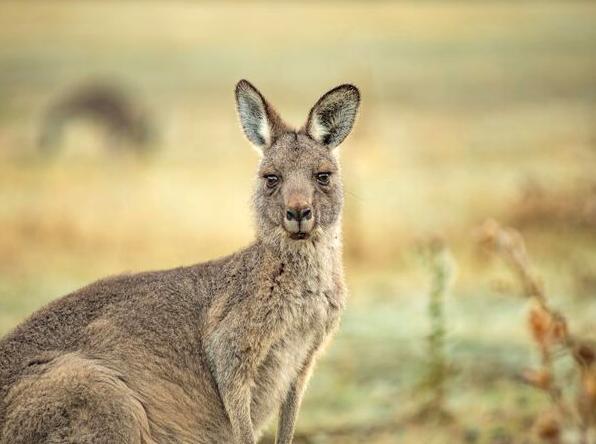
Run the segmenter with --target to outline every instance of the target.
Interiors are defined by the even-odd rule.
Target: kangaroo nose
[[[303,220],[310,220],[312,217],[312,212],[310,208],[306,207],[307,208],[288,208],[286,212],[286,217],[288,221],[297,220],[295,221],[300,222]]]

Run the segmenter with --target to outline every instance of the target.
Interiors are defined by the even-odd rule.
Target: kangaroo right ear
[[[270,147],[276,138],[285,130],[287,130],[286,126],[276,112],[257,89],[249,82],[245,80],[241,80],[236,86],[235,93],[236,97],[237,109],[243,130],[246,136],[253,145],[262,150]]]
[[[360,95],[359,91],[355,86],[348,84],[344,84],[333,89],[322,96],[310,111],[305,128],[308,135],[318,142],[330,148],[338,146],[347,136],[350,132],[354,123],[359,106],[360,100]]]

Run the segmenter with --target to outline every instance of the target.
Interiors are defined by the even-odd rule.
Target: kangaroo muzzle
[[[303,196],[297,195],[293,195],[287,200],[283,222],[284,227],[292,239],[298,240],[308,238],[314,226],[314,215],[310,203]]]

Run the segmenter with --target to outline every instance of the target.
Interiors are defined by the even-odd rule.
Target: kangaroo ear
[[[346,84],[337,87],[328,92],[320,98],[311,110],[305,127],[307,134],[316,141],[330,148],[338,146],[347,136],[351,131],[358,109],[360,101],[360,94],[358,89],[352,85]]]
[[[235,92],[238,114],[244,133],[251,143],[262,150],[271,146],[274,141],[287,127],[269,103],[265,99],[259,91],[249,82],[245,80],[241,80],[236,86]]]

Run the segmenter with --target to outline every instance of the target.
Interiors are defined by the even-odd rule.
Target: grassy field
[[[347,193],[344,222],[347,277],[351,296],[339,334],[316,370],[298,424],[298,443],[534,443],[533,421],[550,404],[546,394],[519,382],[518,373],[540,361],[526,326],[526,307],[518,281],[502,263],[487,260],[476,248],[477,228],[488,217],[516,227],[523,233],[536,269],[553,304],[567,315],[572,332],[596,339],[596,4],[588,2],[331,2],[327,3],[221,2],[4,2],[0,3],[0,334],[5,333],[40,305],[108,274],[189,264],[228,253],[250,242],[253,232],[249,201],[257,158],[242,136],[234,111],[233,86],[242,77],[253,81],[293,124],[301,124],[318,95],[341,82],[353,82],[363,90],[363,108],[353,134],[341,149]],[[127,86],[153,113],[161,136],[157,152],[145,159],[106,150],[100,129],[83,121],[69,126],[60,156],[44,161],[36,145],[41,116],[49,101],[80,83],[97,77]],[[416,415],[425,399],[418,386],[427,366],[428,300],[430,278],[417,253],[417,246],[436,235],[445,240],[457,264],[457,278],[446,297],[447,357],[453,367],[446,391],[451,421],[423,421]],[[564,442],[578,442],[572,433]]]

